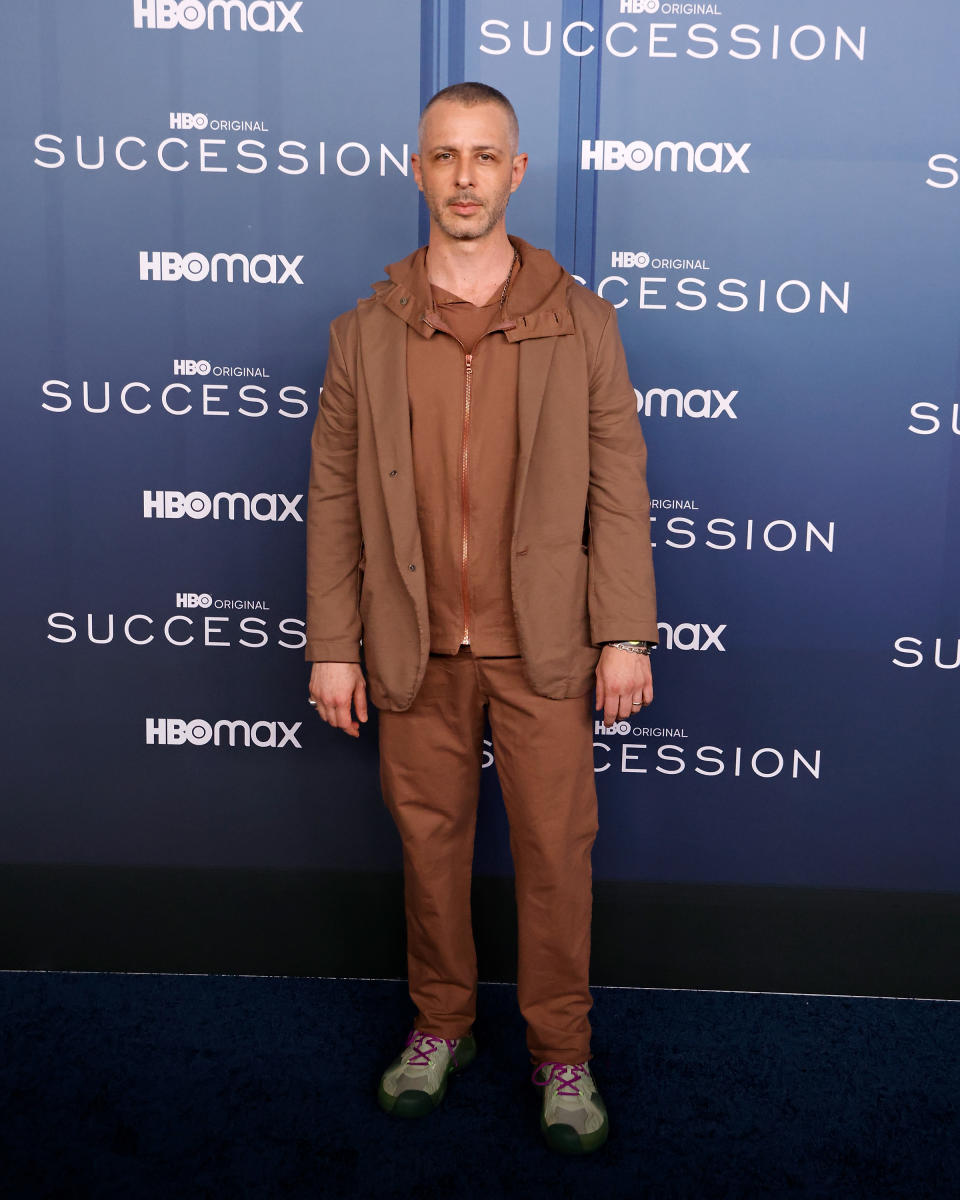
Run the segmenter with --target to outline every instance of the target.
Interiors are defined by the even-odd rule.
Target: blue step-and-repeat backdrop
[[[616,307],[649,450],[661,626],[654,707],[594,739],[602,822],[594,860],[597,879],[960,891],[957,761],[960,667],[960,70],[960,8],[951,0],[717,0],[716,4],[639,0],[290,0],[14,0],[3,5],[4,394],[3,398],[5,758],[0,844],[3,862],[390,871],[400,867],[399,843],[379,798],[374,729],[355,743],[321,725],[305,702],[303,525],[310,430],[324,371],[328,324],[426,236],[410,161],[421,102],[447,83],[479,78],[514,100],[531,168],[507,215],[510,230],[541,246]],[[511,870],[489,746],[477,870],[491,875]]]

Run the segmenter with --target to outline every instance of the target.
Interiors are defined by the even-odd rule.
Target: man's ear
[[[519,187],[524,177],[528,161],[528,156],[526,153],[518,154],[513,157],[512,166],[511,194]]]

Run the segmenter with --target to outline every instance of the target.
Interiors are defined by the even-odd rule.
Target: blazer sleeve
[[[654,576],[651,551],[649,497],[646,481],[646,446],[637,416],[636,397],[629,376],[614,311],[611,306],[600,336],[590,378],[590,473],[588,497],[589,540],[588,601],[592,644],[621,640],[658,641]]]
[[[335,326],[331,326],[327,365],[311,442],[311,460],[307,514],[307,609],[305,658],[309,661],[359,662],[361,637],[359,602],[362,537],[357,491],[357,413],[355,388]]]

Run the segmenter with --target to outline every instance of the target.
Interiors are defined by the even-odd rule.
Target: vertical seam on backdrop
[[[420,0],[420,112],[437,91],[451,83],[463,81],[465,65],[465,0]],[[418,245],[425,245],[429,238],[429,213],[421,194],[418,207]]]
[[[449,23],[448,29],[447,79],[443,82],[447,85],[464,81],[465,61],[465,0],[448,0]]]
[[[554,252],[560,263],[570,271],[575,272],[577,213],[577,184],[575,152],[572,165],[570,159],[570,147],[575,145],[580,123],[580,76],[581,60],[561,54],[558,105],[557,178],[556,183],[555,216],[556,223]],[[582,0],[563,0],[562,26],[565,30],[572,20],[582,17]],[[576,106],[571,102],[575,94]]]
[[[599,174],[594,171],[587,173],[580,170],[579,153],[581,142],[587,138],[594,139],[598,138],[601,79],[602,0],[583,0],[583,7],[589,14],[589,20],[597,34],[597,44],[593,54],[580,58],[579,119],[575,163],[577,171],[576,255],[575,262],[578,274],[585,278],[589,287],[594,288],[596,221],[596,202]]]
[[[438,89],[435,84],[438,73],[435,66],[436,27],[437,5],[439,0],[421,0],[420,9],[420,112],[431,97]],[[418,198],[418,245],[425,245],[429,236],[429,215],[422,194]]]
[[[561,54],[557,170],[556,231],[556,255],[563,265],[586,280],[588,286],[593,286],[596,194],[598,181],[595,172],[590,172],[585,180],[579,161],[580,144],[586,138],[596,138],[598,131],[600,96],[600,52],[599,44],[591,54],[579,56]],[[563,0],[562,28],[566,29],[574,21],[588,21],[599,34],[601,28],[602,0]],[[565,99],[575,95],[575,105]],[[582,49],[583,28],[580,33]]]

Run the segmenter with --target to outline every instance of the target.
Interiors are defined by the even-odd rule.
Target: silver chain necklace
[[[502,311],[514,271],[515,266],[519,259],[518,251],[514,247],[514,254],[507,277],[504,283],[499,302],[499,308]]]

